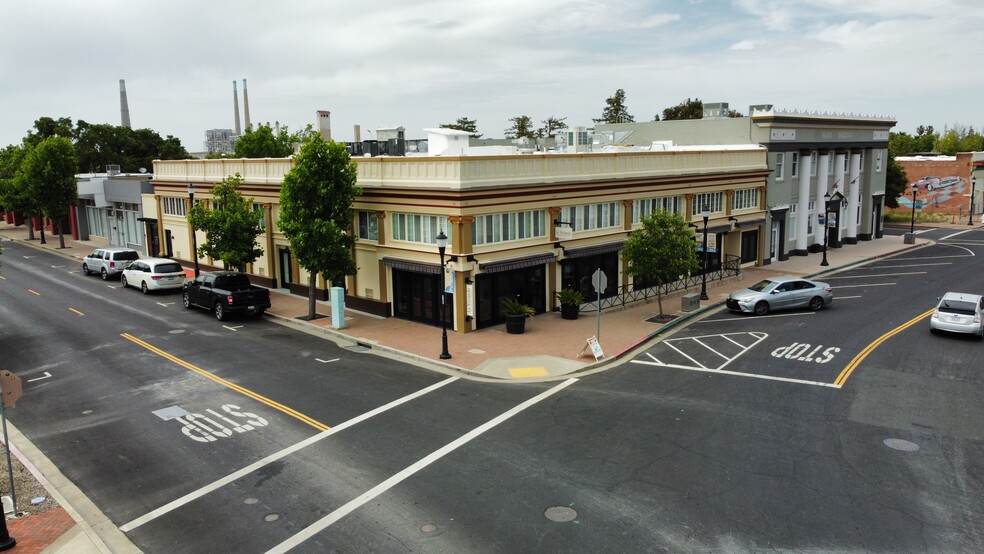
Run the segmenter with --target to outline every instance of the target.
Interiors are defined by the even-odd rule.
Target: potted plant
[[[583,301],[583,296],[580,291],[569,288],[564,288],[554,294],[560,304],[562,319],[576,320],[578,316],[581,305]]]
[[[525,319],[535,314],[535,310],[531,307],[514,298],[504,297],[500,300],[506,321],[506,329],[508,334],[522,334],[525,329]]]

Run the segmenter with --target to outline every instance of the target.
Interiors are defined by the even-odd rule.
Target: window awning
[[[766,218],[758,218],[756,219],[740,221],[736,221],[736,227],[752,227],[760,225],[766,222]]]
[[[554,253],[544,253],[526,257],[500,261],[484,263],[479,262],[479,268],[487,273],[491,273],[507,271],[546,264],[554,261],[556,257]]]
[[[623,248],[624,242],[617,242],[578,248],[565,249],[565,251],[567,258],[579,258],[619,251]]]
[[[714,234],[727,233],[732,230],[730,223],[728,224],[718,225],[714,226],[710,226],[706,229],[708,234]],[[696,231],[698,235],[703,235],[703,227],[701,226],[696,227]]]
[[[440,264],[431,264],[414,261],[396,259],[383,257],[382,261],[385,267],[418,273],[433,274],[440,274]]]

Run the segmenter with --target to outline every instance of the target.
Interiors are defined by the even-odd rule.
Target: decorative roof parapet
[[[783,109],[771,108],[767,110],[755,109],[751,110],[750,116],[781,116],[805,118],[826,119],[849,119],[872,120],[894,122],[896,121],[895,117],[890,115],[881,115],[854,113],[833,112],[813,110]]]

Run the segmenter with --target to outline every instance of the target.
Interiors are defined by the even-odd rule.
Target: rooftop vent
[[[107,175],[119,175],[120,173],[120,165],[112,164],[106,166],[106,171]]]

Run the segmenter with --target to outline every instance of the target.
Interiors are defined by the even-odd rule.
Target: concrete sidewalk
[[[333,329],[328,303],[317,301],[317,313],[326,316],[307,322],[308,299],[282,290],[272,290],[272,307],[266,312],[269,318],[285,325],[321,336],[347,346],[361,345],[379,354],[414,363],[439,372],[492,380],[542,380],[603,370],[648,341],[720,306],[729,293],[768,276],[785,275],[817,276],[928,244],[917,235],[914,245],[903,244],[903,236],[892,236],[827,250],[828,267],[820,267],[821,254],[794,257],[768,266],[742,269],[741,276],[707,283],[708,301],[703,301],[701,309],[687,313],[681,311],[681,295],[700,290],[678,291],[662,298],[663,312],[674,317],[668,324],[649,321],[660,312],[655,301],[602,312],[599,323],[596,313],[583,314],[576,320],[563,320],[558,313],[539,314],[527,321],[525,334],[507,335],[504,324],[464,334],[448,331],[450,360],[441,360],[441,328],[393,318],[382,318],[346,309],[344,329]],[[124,535],[63,477],[52,464],[44,473],[51,481],[64,480],[67,494],[55,491],[53,495],[77,523],[66,532],[40,525],[32,526],[14,523],[11,534],[16,540],[48,545],[45,552],[125,552],[138,551]],[[65,240],[66,249],[59,248],[58,236],[47,235],[47,244],[27,240],[27,228],[0,223],[0,236],[49,250],[78,262],[94,249],[106,245],[98,242]],[[29,463],[47,459],[22,436],[15,436],[12,441],[24,452]],[[597,361],[585,347],[587,339],[597,334],[605,356]],[[966,231],[968,226],[940,225]],[[42,536],[16,535],[22,533],[48,533]]]

